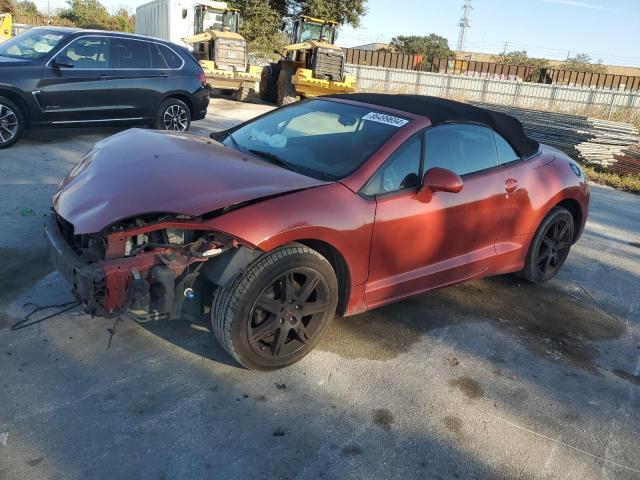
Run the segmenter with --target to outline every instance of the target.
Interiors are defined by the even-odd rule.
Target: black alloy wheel
[[[555,207],[543,221],[534,237],[526,257],[525,267],[518,275],[533,283],[545,282],[553,278],[564,264],[570,251],[575,235],[575,226],[573,217],[569,211],[562,207]]]
[[[328,307],[329,295],[327,282],[315,270],[304,268],[296,268],[288,271],[262,291],[254,304],[248,319],[249,343],[256,354],[267,359],[287,357],[297,352],[312,339],[322,326],[322,318]]]
[[[555,275],[558,269],[562,266],[568,255],[572,242],[573,222],[569,218],[560,217],[553,223],[549,225],[540,243],[536,258],[536,265],[538,272],[541,276]]]
[[[239,364],[254,370],[272,370],[285,367],[301,359],[311,351],[334,316],[338,299],[338,285],[336,275],[329,261],[318,252],[300,244],[293,243],[264,254],[256,260],[227,287],[217,287],[214,292],[211,315],[213,332],[221,345]]]

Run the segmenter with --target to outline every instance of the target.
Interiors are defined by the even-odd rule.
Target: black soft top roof
[[[395,109],[427,117],[434,126],[454,122],[472,122],[487,125],[502,135],[511,145],[522,158],[535,154],[539,147],[539,143],[525,135],[522,125],[516,118],[505,114],[463,103],[437,97],[417,95],[365,93],[354,93],[352,94],[335,94],[326,97],[355,101]]]

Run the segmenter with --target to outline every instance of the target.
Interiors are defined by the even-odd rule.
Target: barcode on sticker
[[[409,123],[409,120],[389,115],[373,112],[371,112],[363,117],[363,120],[367,120],[380,123],[397,127],[401,127]]]

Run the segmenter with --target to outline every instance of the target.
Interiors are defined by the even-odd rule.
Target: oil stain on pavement
[[[478,382],[468,377],[464,376],[449,381],[450,386],[458,388],[468,399],[476,399],[480,398],[484,396],[484,391]]]
[[[524,283],[512,276],[502,276],[475,281],[422,295],[359,315],[347,318],[336,317],[321,341],[318,348],[349,358],[360,358],[385,361],[407,352],[425,336],[435,329],[475,323],[487,323],[517,338],[523,345],[536,354],[567,362],[571,365],[594,373],[599,371],[595,361],[599,353],[595,343],[619,338],[626,330],[624,323],[586,301],[579,301],[552,288]]]

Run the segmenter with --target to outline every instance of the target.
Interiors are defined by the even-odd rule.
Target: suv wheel
[[[17,105],[6,97],[0,97],[0,149],[9,147],[18,141],[24,131],[25,121],[23,113]]]
[[[213,331],[222,347],[242,365],[252,370],[273,370],[287,366],[301,359],[311,351],[335,314],[338,296],[336,276],[329,262],[317,252],[301,244],[292,244],[267,253],[258,259],[241,274],[230,288],[219,287],[215,290],[211,314]]]
[[[173,98],[169,98],[162,103],[159,109],[155,124],[156,129],[171,131],[186,131],[190,128],[191,118],[191,113],[189,108],[185,103],[178,99]]]

